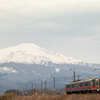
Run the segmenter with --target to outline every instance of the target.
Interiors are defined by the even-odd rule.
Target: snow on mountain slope
[[[75,59],[71,57],[66,57],[60,54],[55,53],[44,49],[34,44],[30,43],[24,43],[13,47],[9,47],[4,49],[0,49],[0,63],[4,63],[11,62],[20,63],[35,64],[40,64],[42,65],[47,63],[50,62],[57,64],[62,64],[66,63],[71,64],[77,64],[81,62],[80,60]]]
[[[9,68],[5,66],[6,67],[0,67],[0,74],[9,73],[17,73],[17,71],[15,69],[11,68]]]

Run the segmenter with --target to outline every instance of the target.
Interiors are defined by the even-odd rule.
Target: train
[[[81,94],[86,93],[93,93],[97,92],[100,93],[100,79],[96,78],[90,78],[88,79],[80,80],[71,82],[66,84],[66,93],[69,94],[77,93],[78,94],[79,93],[83,93]]]

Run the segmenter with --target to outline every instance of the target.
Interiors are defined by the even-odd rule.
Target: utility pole
[[[42,83],[42,79],[41,81],[41,92],[43,95],[43,90]]]
[[[42,80],[38,79],[41,81],[41,94],[43,94],[43,91]]]
[[[53,77],[54,85],[54,96],[55,94],[55,76],[50,75]]]
[[[33,96],[33,82],[32,85],[32,89],[31,93]]]
[[[25,88],[25,95],[27,95],[27,85]]]
[[[74,83],[75,81],[75,71],[73,69],[69,69],[73,71],[74,75]]]
[[[55,77],[53,77],[54,81],[54,96],[55,94]]]
[[[22,96],[24,96],[25,95],[24,86],[22,89]]]
[[[19,87],[18,95],[20,96],[20,89]]]
[[[47,85],[45,80],[45,95],[46,93],[46,85]]]

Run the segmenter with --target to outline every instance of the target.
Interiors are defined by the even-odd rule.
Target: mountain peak
[[[80,62],[82,62],[78,60],[71,57],[67,57],[60,54],[55,53],[44,49],[34,44],[30,43],[23,43],[21,44],[13,47],[9,47],[5,49],[0,50],[0,55],[3,55],[1,56],[0,57],[0,62],[2,63],[7,62],[22,63],[26,63],[41,64],[46,64],[50,62],[57,64],[63,63],[63,64],[65,63],[76,64]]]
[[[23,43],[19,45],[18,46],[18,47],[22,47],[27,48],[27,47],[38,48],[40,49],[40,47],[32,43]]]

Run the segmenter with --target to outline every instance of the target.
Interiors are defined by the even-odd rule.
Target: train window
[[[96,82],[96,85],[98,85],[98,82]]]
[[[78,84],[78,88],[80,86],[79,82]]]
[[[66,89],[68,87],[66,84]]]
[[[83,87],[82,83],[80,83],[80,87]]]
[[[100,78],[99,80],[99,86],[100,84]]]
[[[95,80],[92,80],[92,86],[95,86]]]
[[[86,81],[85,86],[88,86],[88,82],[87,83]]]
[[[70,88],[69,84],[68,87],[69,88]]]
[[[77,84],[75,84],[75,87],[77,87]]]
[[[74,84],[74,87],[76,87],[76,84]]]
[[[72,88],[74,88],[74,85],[72,83]]]
[[[76,84],[76,87],[78,87],[78,84]]]

